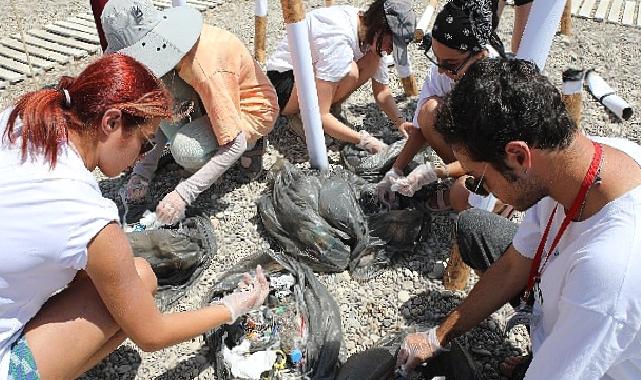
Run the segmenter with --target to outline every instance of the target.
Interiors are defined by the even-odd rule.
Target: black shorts
[[[267,71],[267,76],[276,90],[278,100],[278,104],[280,108],[281,112],[284,108],[288,102],[294,87],[294,77],[293,70],[289,70],[284,72],[280,72],[273,70],[269,70],[271,71]]]
[[[532,2],[534,0],[513,0],[515,6],[519,6],[527,4]]]

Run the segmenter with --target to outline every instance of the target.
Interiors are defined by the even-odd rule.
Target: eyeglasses
[[[424,54],[427,59],[436,66],[442,69],[449,71],[452,75],[456,76],[461,69],[466,65],[473,55],[471,51],[469,51],[463,62],[460,65],[456,66],[446,62],[440,63],[429,55],[432,45],[432,37],[429,33],[424,36],[421,44],[418,49],[424,50]]]
[[[484,197],[489,195],[490,193],[485,189],[484,184],[484,178],[487,167],[487,163],[484,167],[481,177],[478,180],[471,176],[467,177],[465,181],[465,187],[471,192]]]

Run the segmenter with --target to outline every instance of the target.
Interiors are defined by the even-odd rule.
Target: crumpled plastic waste
[[[186,218],[178,227],[166,226],[158,226],[151,212],[137,223],[145,229],[126,232],[135,257],[144,257],[150,263],[158,281],[158,289],[155,297],[160,300],[161,309],[165,310],[185,293],[186,289],[202,274],[203,269],[207,267],[212,257],[216,254],[217,248],[215,236],[211,223],[208,218],[200,216]]]
[[[367,152],[349,144],[345,146],[341,153],[342,160],[346,168],[357,175],[367,180],[374,180],[378,181],[387,171],[391,169],[397,157],[402,150],[406,140],[400,140],[392,144],[385,150],[376,154],[372,155]],[[422,155],[417,155],[406,169],[406,173],[412,170],[417,166],[425,162]]]
[[[231,350],[224,345],[222,352],[225,363],[231,370],[232,375],[238,378],[243,379],[260,380],[262,373],[271,369],[276,361],[277,355],[275,351],[260,351],[249,354],[250,345],[249,341],[244,341],[240,345],[236,346]]]
[[[234,379],[234,374],[224,357],[225,349],[233,351],[240,344],[249,345],[247,352],[271,351],[276,353],[278,358],[269,371],[268,378],[279,379],[303,379],[326,380],[335,379],[342,331],[338,306],[327,290],[318,280],[310,268],[290,257],[277,255],[272,251],[265,251],[245,260],[223,275],[202,302],[210,304],[234,289],[244,272],[249,272],[259,264],[270,278],[270,294],[266,303],[260,310],[250,312],[232,325],[225,325],[205,334],[205,339],[213,356],[212,361],[216,380]],[[274,295],[278,291],[289,291],[288,295],[281,300]],[[295,282],[289,286],[293,277]]]

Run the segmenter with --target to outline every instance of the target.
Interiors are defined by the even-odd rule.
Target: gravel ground
[[[355,282],[347,272],[320,276],[340,306],[344,332],[343,357],[376,345],[377,341],[389,332],[417,322],[430,326],[436,324],[465,297],[465,292],[444,291],[441,281],[428,276],[435,262],[448,257],[453,215],[442,213],[433,215],[432,238],[416,247],[413,251],[400,253],[383,274],[365,284]],[[562,71],[567,68],[595,68],[612,87],[638,112],[641,108],[641,81],[635,64],[641,60],[641,35],[639,29],[573,18],[574,35],[570,37],[556,36],[545,71],[556,85],[560,85]],[[220,249],[209,268],[175,309],[188,310],[198,307],[202,296],[223,271],[252,253],[270,246],[257,214],[255,199],[267,188],[265,176],[250,184],[241,184],[236,181],[237,169],[232,167],[214,186],[199,197],[196,205],[209,211],[216,231]],[[207,360],[208,348],[199,337],[190,341],[153,353],[145,353],[128,341],[82,378],[87,379],[212,379],[213,372]],[[529,343],[526,332],[518,327],[505,337],[500,332],[500,321],[494,314],[472,331],[459,339],[470,351],[485,376],[492,379],[500,378],[497,365],[505,356],[523,353]],[[621,136],[640,142],[640,118],[636,114],[627,122],[620,122],[584,91],[584,112],[582,126],[589,134]],[[206,22],[234,31],[253,51],[253,1],[235,0],[206,13]],[[377,133],[390,125],[376,108],[369,91],[366,85],[348,100],[345,109],[348,121]],[[88,9],[88,2],[15,0],[21,9],[33,9],[24,24],[32,27],[62,18],[71,13]],[[285,121],[281,119],[270,137],[270,146],[264,162],[267,169],[280,157],[285,157],[299,165],[306,165],[306,148],[283,127]],[[36,83],[29,80],[12,86],[0,94],[0,106],[7,106],[15,97],[44,83],[53,82],[61,74],[75,74],[92,58],[88,58],[48,73]],[[177,167],[169,166],[160,173],[152,193],[157,199],[174,186],[182,173]],[[284,33],[279,1],[270,0],[269,51]],[[7,3],[0,5],[0,34],[5,35],[17,29],[16,17]],[[411,50],[417,81],[421,84],[429,62],[412,45]],[[102,180],[101,185],[106,195],[113,197],[126,178]],[[501,36],[508,45],[513,11],[507,6],[501,27]],[[415,99],[399,98],[399,105],[409,119],[415,109]],[[391,86],[396,94],[402,94],[400,83],[393,73]],[[308,7],[321,6],[325,1],[314,0],[306,2]],[[331,149],[330,162],[338,164],[338,153]],[[413,0],[417,13],[424,2]],[[472,277],[468,285],[467,291],[477,278]],[[366,1],[350,2],[363,5]]]

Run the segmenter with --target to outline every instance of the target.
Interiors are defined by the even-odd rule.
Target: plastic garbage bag
[[[373,155],[350,144],[345,146],[341,153],[342,160],[346,168],[357,175],[368,180],[377,180],[384,176],[387,171],[391,169],[397,157],[400,153],[406,141],[407,140],[401,140],[393,143],[385,150]],[[425,162],[422,155],[417,155],[405,170],[408,172],[412,170],[418,165]]]
[[[280,162],[274,172],[275,176],[269,193],[258,200],[258,210],[265,228],[278,242],[285,251],[318,272],[341,272],[348,268],[351,262],[374,244],[369,234],[369,230],[363,213],[358,204],[356,194],[349,180],[349,174],[338,170],[329,172],[303,171],[286,162]]]
[[[179,226],[128,232],[127,236],[136,257],[143,257],[150,263],[158,280],[158,289],[156,297],[160,302],[162,309],[166,309],[182,296],[187,288],[191,286],[209,264],[211,257],[216,254],[217,248],[213,227],[206,217],[196,216],[185,219]]]
[[[396,367],[396,355],[402,343],[405,333],[397,332],[382,338],[377,347],[356,353],[350,357],[339,370],[336,380],[368,380],[391,379],[405,380],[410,378],[403,375]],[[447,380],[479,380],[484,378],[479,372],[473,360],[465,348],[455,341],[450,344],[449,350],[439,354],[425,364],[417,367],[414,372],[419,373],[421,379],[431,379],[444,376]]]
[[[276,379],[287,372],[288,379],[300,379],[307,378],[316,380],[335,379],[342,333],[339,310],[335,301],[324,286],[319,282],[310,268],[290,257],[278,256],[269,250],[244,260],[221,277],[203,301],[206,305],[214,302],[235,289],[244,272],[251,272],[259,263],[270,278],[270,293],[262,315],[257,316],[261,319],[259,326],[255,321],[248,323],[249,318],[256,318],[250,315],[240,319],[232,325],[225,325],[204,335],[209,346],[217,380],[234,379],[223,355],[225,348],[231,350],[249,339],[253,341],[249,352],[271,350],[282,353],[288,359],[280,361],[280,368],[276,364],[269,375]],[[286,319],[282,319],[282,315],[287,315]],[[278,292],[286,292],[285,296]]]

